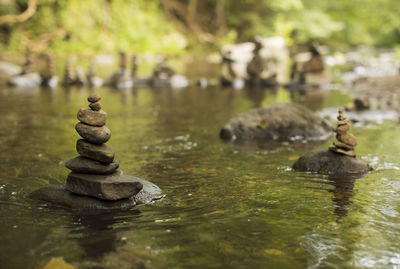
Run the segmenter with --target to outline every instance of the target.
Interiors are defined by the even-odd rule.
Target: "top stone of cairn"
[[[91,103],[95,103],[99,101],[100,99],[101,101],[101,98],[98,94],[94,93],[92,94],[88,97],[88,101]]]

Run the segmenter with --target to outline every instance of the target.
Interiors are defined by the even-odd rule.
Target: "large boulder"
[[[122,211],[130,209],[136,205],[149,203],[160,200],[165,196],[160,188],[154,184],[146,180],[135,177],[135,179],[143,185],[143,188],[136,194],[128,198],[115,201],[107,201],[87,196],[73,194],[67,190],[65,184],[58,184],[44,187],[33,192],[28,196],[32,199],[46,202],[52,205],[61,207],[71,211],[82,213],[93,214],[105,212]]]
[[[371,169],[369,165],[362,161],[358,159],[344,155],[333,152],[329,150],[320,150],[311,152],[299,158],[293,165],[293,169],[297,171],[310,172],[321,174],[339,176],[343,176],[362,175],[368,173]]]
[[[331,125],[308,109],[298,104],[274,104],[264,108],[257,108],[240,114],[228,121],[220,131],[220,137],[227,141],[235,141],[239,142],[256,141],[266,142],[275,141],[286,141],[290,142],[297,141],[323,141],[329,138],[333,135],[333,129]]]

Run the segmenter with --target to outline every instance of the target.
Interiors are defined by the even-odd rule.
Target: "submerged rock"
[[[371,169],[368,164],[362,161],[355,158],[333,152],[329,150],[321,150],[317,151],[311,152],[301,157],[294,163],[293,168],[295,171],[312,172],[321,174],[334,175],[362,175],[369,172]]]
[[[249,141],[253,140],[266,142],[274,140],[281,141],[289,141],[304,140],[308,141],[317,140],[325,140],[333,135],[333,128],[324,120],[316,115],[310,110],[298,104],[274,104],[267,107],[254,109],[240,114],[228,121],[220,131],[220,137],[225,140],[230,141]]]
[[[128,210],[136,205],[149,203],[160,200],[164,197],[160,188],[154,184],[143,179],[137,178],[135,179],[142,184],[143,188],[139,193],[128,198],[115,201],[107,201],[91,197],[74,194],[66,190],[66,184],[61,184],[53,185],[42,188],[32,192],[29,196],[31,199],[38,200],[50,203],[53,205],[59,206],[74,211],[78,211],[81,213],[86,212],[90,214],[115,211]]]

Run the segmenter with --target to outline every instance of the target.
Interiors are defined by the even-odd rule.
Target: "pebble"
[[[98,102],[93,102],[95,103],[90,103],[89,106],[93,111],[100,111],[101,109],[102,108],[100,103]]]
[[[76,124],[75,128],[79,135],[83,138],[92,143],[97,144],[101,144],[105,143],[110,139],[111,135],[111,131],[105,126],[99,127],[95,126],[91,126],[80,122],[80,123]]]
[[[101,98],[98,94],[94,93],[92,94],[88,97],[88,101],[91,103],[94,103],[99,101],[100,99],[101,101]]]

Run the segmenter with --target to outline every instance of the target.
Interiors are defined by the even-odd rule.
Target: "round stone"
[[[65,165],[67,168],[76,173],[98,174],[109,174],[114,172],[119,167],[119,163],[115,160],[113,162],[109,163],[108,164],[89,159],[81,156],[78,156],[66,162]]]
[[[111,135],[111,131],[105,126],[100,127],[92,126],[79,122],[75,127],[76,130],[81,137],[92,143],[97,144],[101,144],[105,143],[110,139]]]
[[[106,124],[107,113],[103,111],[94,111],[90,109],[80,108],[77,114],[77,119],[82,122],[89,125],[96,126],[102,126]]]
[[[337,127],[336,127],[335,131],[340,134],[343,134],[347,132],[348,130],[349,132],[350,126],[349,124],[343,124],[345,125],[341,125]]]
[[[101,109],[101,104],[98,102],[94,102],[96,103],[90,103],[89,106],[93,111],[100,111]]]
[[[111,147],[108,146],[104,144],[101,145],[93,144],[83,139],[81,139],[77,141],[76,145],[76,149],[79,154],[84,157],[101,162],[105,163],[109,163],[113,162],[114,158],[114,154],[115,154]]]
[[[355,147],[357,144],[356,138],[351,134],[350,133],[346,133],[342,134],[338,133],[336,137],[339,141],[345,144],[349,145],[353,147]]]
[[[92,94],[88,97],[88,101],[91,103],[94,103],[99,101],[100,99],[101,101],[101,98],[98,94],[94,93]]]

